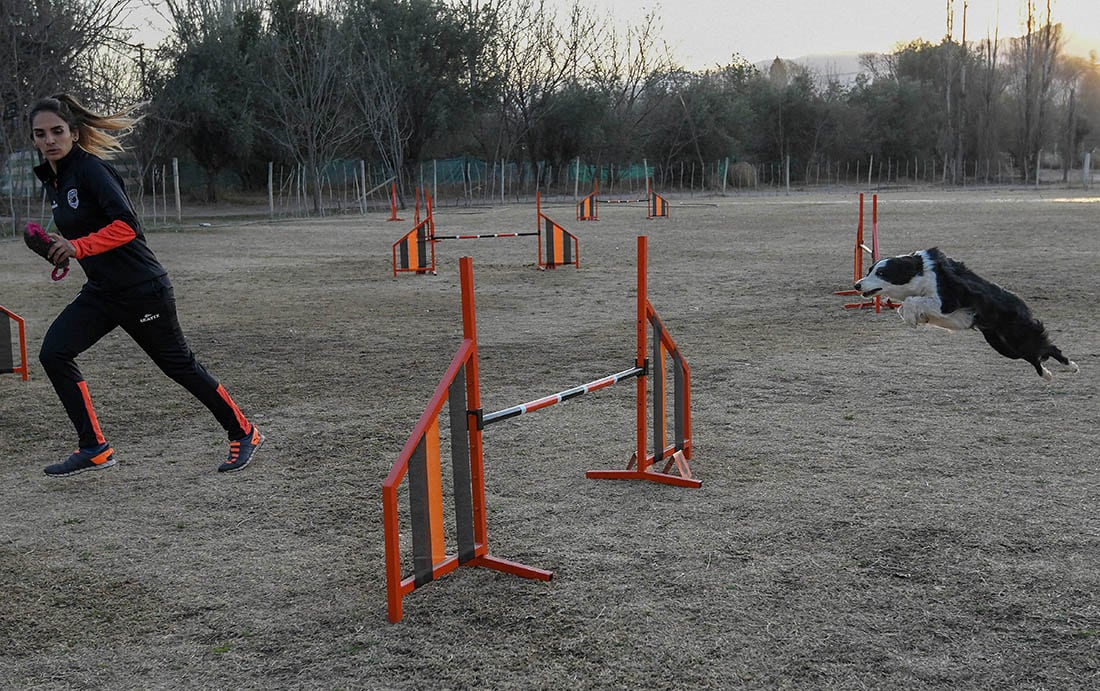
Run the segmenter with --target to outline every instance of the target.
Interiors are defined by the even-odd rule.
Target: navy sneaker
[[[113,450],[106,442],[90,448],[78,448],[64,461],[47,466],[44,470],[45,474],[52,477],[61,477],[74,475],[85,471],[105,469],[114,466],[116,462],[113,455]]]
[[[266,438],[259,432],[257,427],[253,424],[250,432],[239,439],[231,441],[228,458],[218,468],[218,472],[233,472],[241,470],[248,466],[255,452]]]

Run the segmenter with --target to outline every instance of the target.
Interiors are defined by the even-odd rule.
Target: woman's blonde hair
[[[143,116],[134,114],[145,104],[140,103],[114,114],[102,115],[89,110],[74,97],[68,94],[59,94],[52,97],[44,98],[36,102],[30,111],[29,120],[33,124],[34,117],[41,112],[52,112],[64,120],[71,130],[78,133],[77,144],[86,151],[101,158],[111,158],[114,154],[124,152],[121,138],[130,132]]]

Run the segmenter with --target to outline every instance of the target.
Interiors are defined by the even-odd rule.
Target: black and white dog
[[[880,260],[871,267],[867,276],[855,283],[855,288],[865,297],[881,294],[901,303],[899,314],[909,325],[928,324],[952,330],[977,329],[997,352],[1008,358],[1026,360],[1046,380],[1052,379],[1052,373],[1043,364],[1050,357],[1062,364],[1062,371],[1077,372],[1077,365],[1066,358],[1050,340],[1041,322],[1033,317],[1024,301],[1014,294],[978,276],[961,262],[949,259],[937,247],[909,254]]]

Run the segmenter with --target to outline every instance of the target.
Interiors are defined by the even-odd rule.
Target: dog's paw
[[[905,323],[914,328],[923,323],[927,323],[927,317],[919,307],[913,302],[906,300],[902,304],[897,310],[899,315]]]
[[[1080,370],[1079,366],[1073,361],[1069,361],[1067,365],[1057,364],[1058,371],[1066,373],[1078,373]]]
[[[1047,368],[1043,365],[1041,376],[1046,381],[1051,381],[1053,378],[1053,373]]]

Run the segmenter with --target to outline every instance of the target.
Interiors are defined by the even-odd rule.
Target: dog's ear
[[[921,275],[923,273],[924,261],[923,255],[919,253],[915,253],[902,258],[907,271],[911,272],[911,276]]]

